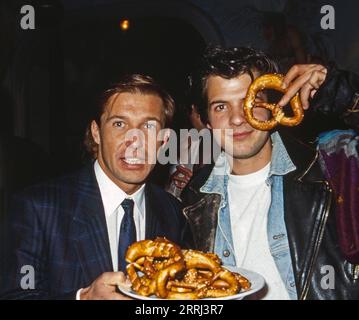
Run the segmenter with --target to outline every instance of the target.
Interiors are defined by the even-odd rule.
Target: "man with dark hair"
[[[198,174],[194,176],[181,195],[190,230],[194,237],[193,247],[205,251],[213,251],[219,255],[225,265],[234,265],[255,271],[264,275],[267,285],[257,297],[267,299],[359,299],[359,245],[358,193],[359,177],[359,137],[356,131],[336,131],[322,135],[315,146],[308,146],[276,130],[272,132],[255,130],[244,118],[243,104],[248,89],[253,80],[263,74],[278,72],[276,64],[263,53],[249,48],[235,48],[227,49],[216,47],[207,50],[193,79],[193,88],[196,93],[195,101],[203,121],[214,133],[214,137],[223,150],[213,165],[207,165]],[[294,65],[284,77],[285,94],[278,103],[282,108],[298,91],[304,108],[311,108],[313,112],[333,113],[358,130],[359,125],[357,77],[328,66],[314,65]],[[269,119],[269,112],[262,108],[254,108],[254,116],[261,121]],[[269,99],[263,90],[257,96],[257,102],[264,102]]]
[[[171,122],[174,111],[174,101],[151,77],[135,74],[124,77],[102,95],[97,111],[89,127],[86,143],[93,156],[95,161],[77,173],[29,188],[15,198],[13,207],[10,214],[7,266],[3,276],[5,282],[0,284],[1,297],[7,299],[126,299],[116,290],[118,285],[127,285],[124,273],[126,264],[125,255],[128,246],[137,240],[152,239],[161,235],[181,245],[184,220],[178,200],[158,187],[146,181],[155,164],[157,152],[168,139],[166,134],[162,141],[157,141],[158,132]]]

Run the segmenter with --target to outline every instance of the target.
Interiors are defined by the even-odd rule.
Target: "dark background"
[[[90,117],[89,109],[95,89],[102,83],[114,81],[123,72],[138,72],[150,74],[160,81],[176,99],[177,109],[174,125],[176,129],[187,126],[185,109],[188,105],[185,94],[188,89],[188,76],[205,46],[209,44],[220,44],[226,46],[236,46],[247,45],[264,50],[280,62],[284,72],[291,64],[301,62],[327,62],[334,59],[342,68],[358,71],[359,33],[356,15],[359,10],[358,1],[284,0],[226,0],[95,0],[89,1],[77,0],[0,0],[0,141],[0,185],[2,204],[15,191],[48,177],[54,177],[79,168],[87,160],[83,145],[84,132]],[[309,141],[318,132],[342,125],[334,119],[320,119],[319,124],[313,127],[313,116],[308,112],[304,124],[291,132]],[[35,7],[35,30],[22,30],[20,26],[20,7],[29,3]],[[321,30],[320,23],[322,16],[320,7],[329,4],[335,8],[335,30]],[[288,30],[295,34],[305,61],[296,57],[299,50],[291,48]],[[126,31],[121,30],[120,23],[125,18],[130,20],[130,28]],[[163,182],[164,175],[160,176],[159,183]]]
[[[250,46],[264,50],[280,63],[284,72],[294,63],[336,61],[339,67],[353,71],[359,72],[359,37],[358,22],[359,2],[354,0],[140,0],[0,0],[0,245],[4,232],[3,228],[6,209],[12,194],[31,184],[75,170],[88,161],[83,146],[84,131],[90,119],[90,107],[95,89],[105,82],[115,81],[118,76],[125,72],[137,72],[150,74],[162,83],[175,98],[177,109],[174,125],[175,129],[189,126],[186,117],[188,76],[205,46],[209,44],[220,44],[224,46]],[[316,118],[307,111],[304,123],[290,132],[309,141],[320,131],[342,127],[338,119]],[[35,30],[23,30],[20,26],[20,8],[27,3],[35,7]],[[335,10],[335,30],[322,30],[320,24],[322,16],[320,10],[323,5],[332,5]],[[166,168],[156,168],[155,182],[162,184],[166,178]],[[125,18],[130,20],[130,29],[122,31],[119,23]],[[293,39],[297,40],[293,49]]]

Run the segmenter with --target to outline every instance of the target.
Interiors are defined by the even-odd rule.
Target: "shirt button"
[[[230,251],[228,250],[224,250],[223,253],[224,258],[225,257],[229,257],[230,255]]]
[[[290,285],[291,287],[295,287],[295,282],[291,282]]]

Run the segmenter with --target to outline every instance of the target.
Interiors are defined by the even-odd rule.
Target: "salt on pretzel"
[[[247,121],[253,128],[265,131],[270,130],[279,124],[292,127],[298,125],[303,119],[304,113],[298,93],[290,100],[290,105],[293,111],[293,117],[286,117],[281,107],[276,104],[266,103],[267,102],[256,103],[255,101],[257,93],[265,89],[271,89],[285,93],[287,90],[282,88],[283,80],[283,75],[277,74],[265,74],[255,79],[248,89],[244,104],[244,114]],[[256,107],[261,107],[271,111],[273,117],[264,121],[256,119],[253,114],[253,109]]]

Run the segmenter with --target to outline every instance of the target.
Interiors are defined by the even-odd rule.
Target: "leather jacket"
[[[296,166],[296,170],[285,175],[283,179],[283,187],[284,215],[288,238],[293,270],[297,289],[298,299],[359,299],[359,265],[349,263],[345,258],[338,243],[335,212],[336,200],[329,182],[326,180],[319,162],[319,153],[315,145],[307,145],[285,134],[280,135],[291,159]],[[217,215],[220,205],[221,195],[202,193],[199,188],[204,185],[212,170],[214,165],[206,165],[193,178],[182,193],[183,211],[188,221],[186,231],[187,237],[192,242],[187,245],[199,250],[213,252],[217,222]],[[335,69],[329,69],[327,80],[318,94],[314,100],[311,108],[323,113],[328,112],[340,114],[345,122],[351,122],[358,129],[358,122],[350,116],[349,121],[345,119],[348,110],[343,107],[344,103],[352,111],[355,107],[352,100],[355,96],[354,87],[347,85],[351,80]],[[329,270],[334,271],[334,288],[329,288],[324,284]],[[341,92],[336,92],[335,88],[339,88],[338,81],[342,87]],[[332,100],[327,100],[330,93]]]

